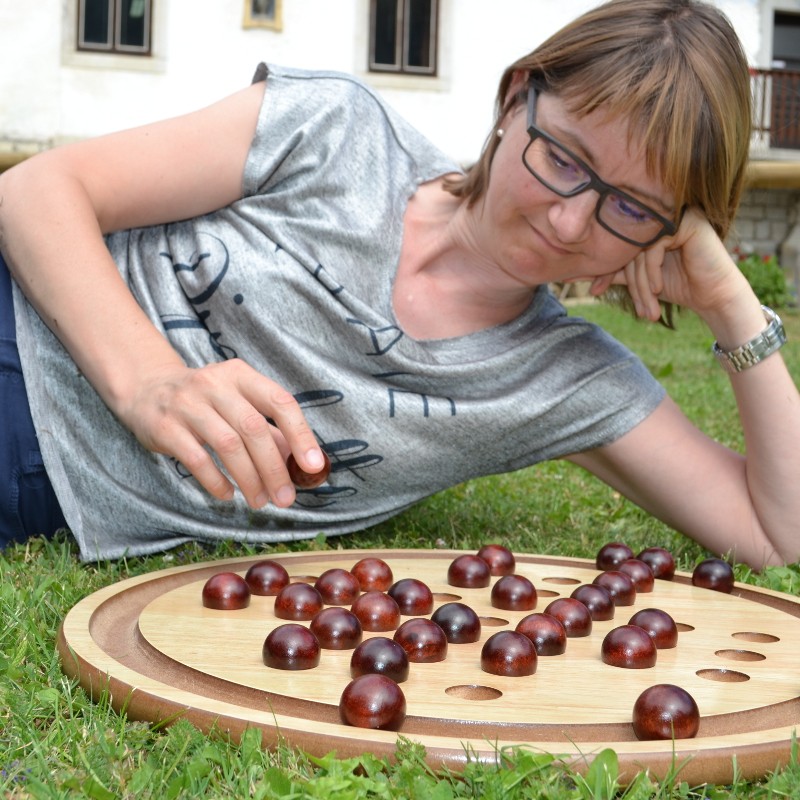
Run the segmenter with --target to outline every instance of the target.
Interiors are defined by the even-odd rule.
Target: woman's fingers
[[[137,404],[134,429],[142,443],[149,449],[176,457],[210,494],[221,499],[230,499],[236,484],[251,507],[261,507],[269,502],[285,508],[294,502],[295,490],[285,465],[290,451],[305,472],[316,472],[323,467],[324,457],[299,405],[289,392],[240,361],[232,360],[198,369],[187,369],[162,381],[157,391],[143,392]]]

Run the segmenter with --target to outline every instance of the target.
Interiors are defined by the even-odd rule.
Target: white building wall
[[[154,58],[75,53],[76,0],[0,0],[0,146],[19,143],[39,147],[77,138],[83,138],[196,109],[246,85],[260,59],[299,67],[336,69],[365,76],[406,117],[453,157],[466,164],[476,156],[490,125],[496,86],[504,66],[533,47],[565,22],[595,4],[594,0],[496,0],[491,5],[479,0],[441,0],[439,77],[409,78],[366,74],[368,0],[283,0],[283,31],[242,28],[243,0],[154,0]],[[758,63],[763,46],[758,0],[716,0],[734,22],[753,64]],[[800,0],[783,0],[792,7]]]

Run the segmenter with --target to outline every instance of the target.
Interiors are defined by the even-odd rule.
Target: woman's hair
[[[526,56],[511,64],[505,71],[499,84],[495,123],[478,162],[463,176],[449,180],[447,190],[474,205],[485,192],[503,118],[511,108],[525,101],[526,91],[507,96],[516,72],[532,76],[543,89],[561,98],[572,112],[583,116],[600,107],[613,117],[629,120],[631,136],[640,136],[645,145],[648,172],[662,180],[675,199],[676,209],[692,206],[700,207],[719,236],[726,237],[740,201],[749,149],[751,120],[749,68],[740,43],[727,18],[716,8],[700,0],[612,0],[574,20]]]

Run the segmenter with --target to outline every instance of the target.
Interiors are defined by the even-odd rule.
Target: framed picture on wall
[[[243,28],[267,28],[275,30],[282,30],[282,0],[244,0],[244,7]]]

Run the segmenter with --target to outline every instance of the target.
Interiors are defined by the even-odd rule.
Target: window
[[[150,25],[152,0],[79,0],[78,49],[116,53],[149,55],[150,51]]]
[[[369,67],[371,71],[432,75],[436,75],[438,0],[371,0],[370,11],[370,38]]]
[[[773,42],[773,58],[771,74],[771,100],[770,145],[775,148],[800,148],[800,14],[795,14],[776,11],[774,15]]]

